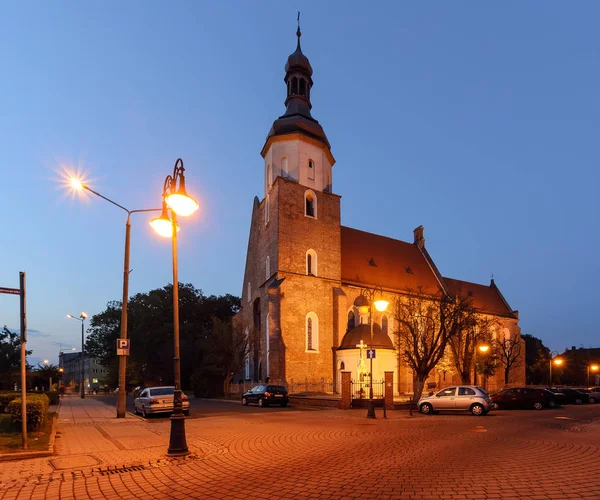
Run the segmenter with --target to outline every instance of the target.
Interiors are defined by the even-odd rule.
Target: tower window
[[[247,301],[250,302],[251,302],[251,284],[249,281],[247,284]]]
[[[348,312],[347,331],[348,331],[352,330],[355,326],[355,315],[353,310],[351,310]]]
[[[269,331],[270,333],[269,322],[269,316],[268,312],[265,316],[265,332],[266,354],[266,376],[268,377],[270,374],[270,336]]]
[[[305,215],[307,216],[317,218],[317,200],[315,194],[309,190],[305,192]]]
[[[294,95],[298,93],[298,81],[297,77],[293,77],[292,79],[292,83],[291,94]]]
[[[317,276],[317,253],[311,249],[306,252],[306,275],[312,275]]]
[[[269,196],[267,195],[265,202],[265,223],[266,225],[269,221],[269,214],[270,210],[269,209]]]
[[[301,78],[299,82],[300,84],[299,94],[306,97],[306,80]]]
[[[281,160],[281,176],[283,177],[287,177],[288,175],[288,159],[287,157],[283,157]]]
[[[265,262],[266,278],[264,279],[268,279],[271,275],[270,268],[270,256],[267,256]]]
[[[306,352],[318,352],[318,336],[319,330],[318,323],[318,319],[317,315],[313,312],[309,312],[306,317]]]
[[[267,187],[269,187],[271,186],[273,181],[272,176],[272,169],[270,164],[268,164],[267,167]]]
[[[310,180],[314,180],[314,164],[313,160],[309,159],[308,164],[308,179]]]

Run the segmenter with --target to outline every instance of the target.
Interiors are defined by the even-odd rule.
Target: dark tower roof
[[[286,112],[275,121],[269,132],[265,146],[271,137],[296,133],[300,133],[322,142],[329,149],[330,145],[323,128],[311,115],[310,92],[313,84],[312,77],[313,70],[308,59],[302,52],[300,42],[301,32],[298,26],[297,34],[298,40],[296,50],[289,56],[285,66],[286,75],[284,79],[287,89],[287,94],[285,102]],[[266,150],[263,146],[263,156]]]
[[[341,344],[338,348],[338,350],[347,349],[356,349],[356,347],[362,340],[366,347],[371,345],[371,330],[369,324],[361,324],[346,333],[342,340]],[[373,337],[372,346],[375,348],[389,349],[393,350],[394,348],[393,344],[390,338],[381,328],[377,323],[373,323]]]

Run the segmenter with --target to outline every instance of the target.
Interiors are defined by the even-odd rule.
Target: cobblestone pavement
[[[388,412],[388,419],[366,420],[366,411],[269,412],[247,413],[240,407],[240,414],[186,420],[186,427],[191,456],[173,460],[165,457],[169,432],[169,419],[152,419],[148,422],[135,418],[93,421],[75,423],[59,418],[59,436],[54,457],[1,463],[0,468],[0,499],[145,498],[256,499],[283,498],[306,499],[316,498],[336,500],[358,498],[397,499],[600,499],[600,405],[540,411],[496,412],[484,417],[465,415],[408,416],[407,412]]]

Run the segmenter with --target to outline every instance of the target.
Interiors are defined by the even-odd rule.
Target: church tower
[[[334,334],[333,289],[339,287],[341,274],[340,197],[332,193],[332,168],[335,163],[325,131],[311,113],[312,67],[301,48],[301,32],[298,26],[296,50],[288,57],[285,67],[286,112],[274,121],[261,152],[264,162],[264,198],[254,202],[242,297],[241,320],[252,344],[246,367],[246,378],[252,381],[291,382],[305,379],[306,372],[329,381],[332,377],[333,361],[332,348],[336,347],[338,339]]]

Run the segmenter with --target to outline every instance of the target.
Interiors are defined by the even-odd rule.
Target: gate
[[[351,397],[353,406],[360,406],[355,403],[360,403],[361,400],[368,400],[370,397],[370,393],[371,383],[367,379],[366,381],[351,381]],[[375,380],[373,382],[373,399],[379,400],[383,400],[384,396],[384,380],[379,381]]]

